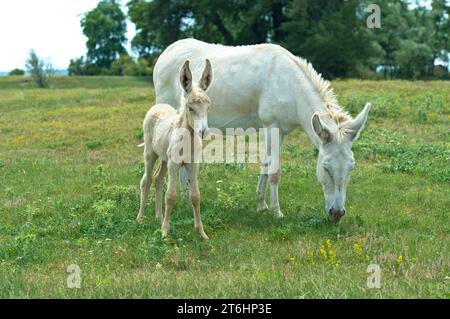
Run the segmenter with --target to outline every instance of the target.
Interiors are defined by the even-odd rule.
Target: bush
[[[9,72],[9,76],[23,76],[25,75],[25,71],[21,69],[16,68]]]
[[[68,69],[69,76],[93,76],[97,75],[108,76],[151,76],[153,71],[150,62],[144,58],[140,58],[137,60],[127,54],[123,54],[113,62],[111,68],[101,68],[87,61],[82,57],[71,60]]]
[[[26,66],[28,71],[31,75],[38,87],[43,88],[48,88],[50,84],[50,80],[49,76],[52,69],[50,63],[44,61],[39,58],[34,50],[31,50],[28,58],[26,62]]]
[[[118,59],[113,62],[112,66],[110,71],[111,75],[128,76],[150,76],[152,73],[152,69],[149,62],[145,58],[141,58],[136,61],[131,56],[127,55],[121,55]]]

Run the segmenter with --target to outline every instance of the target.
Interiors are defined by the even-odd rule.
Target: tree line
[[[192,37],[209,42],[236,45],[256,44],[269,42],[279,44],[296,54],[311,61],[317,70],[328,78],[345,77],[374,78],[420,78],[436,75],[436,64],[440,63],[447,68],[449,60],[448,42],[450,5],[447,0],[433,0],[430,7],[423,5],[422,1],[390,0],[376,0],[379,10],[369,10],[372,0],[182,0],[129,0],[126,15],[118,0],[102,0],[95,8],[84,15],[81,21],[82,30],[88,39],[86,56],[71,60],[69,68],[69,75],[151,75],[153,66],[159,54],[169,45],[179,39]],[[126,51],[127,18],[136,26],[136,36],[131,40],[133,56]],[[372,17],[379,20],[379,27],[370,27],[367,20]]]

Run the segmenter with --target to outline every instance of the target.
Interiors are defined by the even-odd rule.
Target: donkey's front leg
[[[270,187],[270,210],[276,217],[280,218],[284,217],[284,216],[280,209],[279,198],[279,185],[281,174],[281,147],[283,139],[283,135],[280,129],[274,125],[270,129],[269,137],[266,141],[266,152],[269,161],[267,169],[268,169],[268,176]]]
[[[165,214],[164,219],[162,225],[162,234],[165,238],[167,236],[169,229],[170,219],[170,215],[175,201],[176,195],[176,183],[178,172],[179,165],[172,163],[169,159],[168,166],[168,186],[165,197]]]
[[[200,193],[198,183],[198,164],[188,164],[186,167],[190,181],[190,194],[191,202],[193,207],[195,220],[195,228],[201,237],[206,240],[210,238],[205,234],[203,227],[200,211]]]

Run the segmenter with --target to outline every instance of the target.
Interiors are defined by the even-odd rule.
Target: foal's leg
[[[167,163],[163,161],[161,161],[159,169],[156,176],[155,184],[156,188],[155,205],[155,213],[156,217],[161,223],[163,222],[162,207],[162,201],[163,187],[164,177],[167,171]]]
[[[203,227],[200,211],[200,193],[198,183],[198,164],[187,164],[186,167],[188,174],[190,182],[190,194],[191,202],[193,207],[195,220],[195,228],[201,237],[206,240],[210,238],[205,234]]]
[[[188,200],[189,190],[190,188],[189,183],[189,179],[187,171],[185,167],[183,165],[179,170],[179,171],[180,191],[182,196],[185,200]]]
[[[145,171],[142,179],[140,185],[141,192],[140,209],[137,218],[137,222],[142,222],[144,218],[145,207],[148,196],[149,189],[151,185],[152,179],[152,173],[154,164],[157,158],[156,152],[155,154],[152,149],[146,147],[144,151]]]
[[[164,219],[162,225],[162,234],[164,237],[168,234],[170,219],[170,215],[175,201],[176,195],[176,184],[179,166],[179,165],[174,163],[169,160],[167,165],[168,169],[168,186],[165,197],[165,214]]]

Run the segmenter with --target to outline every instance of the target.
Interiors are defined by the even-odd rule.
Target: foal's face
[[[210,61],[207,59],[205,64],[205,68],[199,83],[193,83],[191,71],[189,65],[189,61],[186,61],[183,66],[180,73],[180,82],[184,92],[183,91],[185,106],[184,104],[188,126],[193,129],[194,132],[203,138],[208,133],[208,112],[211,102],[206,93],[212,82],[212,69]]]
[[[209,130],[208,123],[208,111],[211,104],[209,98],[201,89],[197,89],[202,91],[197,93],[196,99],[188,96],[186,100],[186,105],[187,119],[189,127],[193,129],[194,133],[199,135],[202,138],[206,136]],[[195,88],[191,93],[196,91]]]

